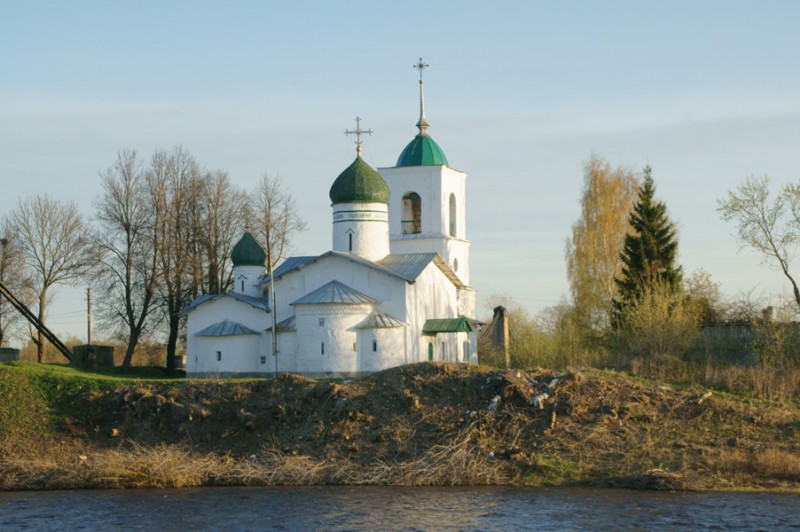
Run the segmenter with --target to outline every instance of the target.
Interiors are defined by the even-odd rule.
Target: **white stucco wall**
[[[234,292],[254,297],[262,297],[263,293],[258,287],[259,281],[265,270],[264,266],[236,266],[234,269]]]
[[[444,166],[414,166],[404,167],[378,168],[390,188],[390,199],[389,224],[391,253],[395,254],[429,252],[437,252],[455,271],[454,264],[458,263],[457,274],[464,284],[469,284],[469,253],[470,243],[467,239],[466,220],[466,173]],[[402,221],[403,217],[403,196],[411,192],[417,193],[421,199],[421,232],[417,234],[404,234]],[[450,195],[455,197],[456,208],[455,225],[455,236],[450,234]]]
[[[333,237],[333,250],[351,253],[373,261],[379,260],[389,254],[389,238],[388,205],[380,203],[343,203],[332,205],[333,213],[332,233]]]
[[[260,371],[260,356],[263,352],[262,342],[265,334],[222,337],[198,337],[197,332],[209,326],[225,320],[239,323],[262,334],[270,322],[270,315],[264,311],[226,296],[222,296],[217,299],[203,304],[189,312],[187,322],[187,354],[186,367],[187,375],[207,373],[232,372],[253,372]],[[219,349],[223,351],[222,361],[216,361],[216,353]]]
[[[357,325],[367,318],[372,310],[370,305],[340,305],[323,304],[319,305],[297,305],[296,310],[296,321],[298,332],[297,366],[299,371],[309,373],[354,373],[359,372],[357,350]]]

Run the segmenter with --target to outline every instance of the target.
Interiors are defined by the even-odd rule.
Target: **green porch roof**
[[[467,318],[461,317],[460,318],[446,319],[427,319],[423,327],[423,334],[451,333],[456,332],[472,332],[473,330]]]
[[[401,154],[397,162],[397,167],[411,166],[448,165],[447,159],[441,148],[438,145],[430,136],[421,134],[416,136],[405,148]]]

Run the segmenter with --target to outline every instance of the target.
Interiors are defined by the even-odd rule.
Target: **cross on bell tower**
[[[362,150],[361,145],[364,143],[361,139],[361,135],[370,135],[374,132],[371,129],[363,130],[360,128],[360,124],[361,118],[357,116],[355,119],[357,125],[355,130],[347,130],[343,133],[346,135],[356,134],[356,139],[355,143],[357,147],[357,155],[360,156]]]
[[[412,67],[419,70],[420,80],[419,79],[420,88],[420,117],[418,122],[416,125],[419,129],[419,136],[427,136],[427,128],[430,126],[425,117],[424,104],[424,98],[423,87],[424,83],[423,78],[423,73],[424,69],[428,68],[429,64],[423,62],[421,57],[418,62]]]

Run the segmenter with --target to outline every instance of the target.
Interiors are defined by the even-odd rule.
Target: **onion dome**
[[[266,254],[264,250],[258,243],[250,232],[245,232],[241,239],[233,248],[231,255],[231,259],[234,266],[265,266]]]
[[[390,193],[388,185],[378,172],[369,165],[358,155],[353,163],[342,172],[334,182],[330,190],[329,195],[333,204],[362,202],[367,203],[379,203],[388,204]]]
[[[444,153],[437,143],[428,135],[419,134],[405,147],[398,160],[396,166],[401,167],[405,166],[448,165],[447,159]]]

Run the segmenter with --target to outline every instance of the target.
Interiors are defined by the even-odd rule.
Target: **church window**
[[[373,352],[377,352],[378,347],[377,344],[377,340],[373,340],[372,343],[372,350]]]
[[[442,360],[446,360],[446,355],[445,357],[446,351],[446,346],[445,342],[441,342],[441,352]]]
[[[242,280],[241,283],[241,292],[244,292],[244,280]]]
[[[432,342],[428,342],[428,361],[433,361],[434,357],[434,347]]]
[[[455,195],[451,192],[449,199],[449,235],[453,237],[457,236],[457,223],[456,200]]]
[[[319,324],[319,326],[325,326],[325,319],[324,317],[320,317],[318,322]]]
[[[453,271],[456,272],[458,271],[458,262],[457,258],[454,258],[453,263]]]
[[[421,233],[421,199],[419,195],[413,191],[403,196],[403,200],[402,231],[403,234],[417,234]]]
[[[356,352],[357,352],[357,342],[354,342],[353,345],[353,351]]]
[[[322,343],[321,344],[321,355],[324,355],[325,353],[325,346],[324,342]]]
[[[260,359],[261,364],[266,364],[266,356],[261,356]]]
[[[352,252],[353,250],[353,235],[354,234],[350,233],[348,235],[348,251]]]
[[[222,357],[222,355],[221,351],[216,351],[216,357],[217,361],[221,361]]]
[[[463,344],[463,362],[467,362],[469,359],[469,341],[464,341]]]

